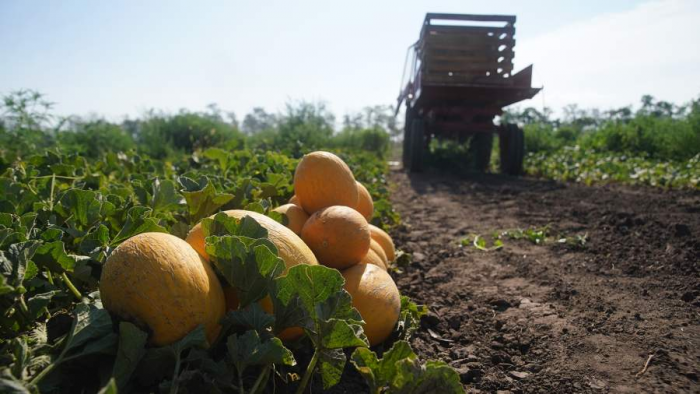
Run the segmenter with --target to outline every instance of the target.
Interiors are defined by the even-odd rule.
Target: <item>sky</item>
[[[240,119],[254,107],[262,107],[272,112],[281,111],[286,103],[294,100],[323,101],[338,116],[359,111],[369,105],[394,104],[398,94],[407,47],[417,39],[426,12],[516,14],[515,71],[534,63],[533,86],[544,86],[542,93],[523,105],[558,108],[574,103],[583,108],[613,108],[637,103],[644,93],[679,104],[700,97],[700,1],[695,0],[489,1],[456,0],[334,1],[165,1],[110,1],[68,0],[51,2],[36,0],[1,0],[0,5],[0,96],[18,89],[33,89],[45,94],[60,115],[102,115],[112,119],[137,116],[152,108],[172,112],[180,109],[203,110],[212,102],[225,111],[234,111]]]

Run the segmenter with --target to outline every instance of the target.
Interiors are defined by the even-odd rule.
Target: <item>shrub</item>
[[[110,123],[104,120],[97,120],[95,121],[78,121],[69,129],[58,133],[57,137],[64,150],[92,158],[97,158],[108,152],[124,152],[134,148],[135,144],[131,136],[126,131],[116,124]]]
[[[158,158],[164,158],[175,152],[191,152],[209,147],[226,147],[230,149],[244,146],[244,140],[242,135],[234,126],[214,117],[198,113],[182,112],[174,116],[158,115],[149,117],[139,123],[136,129],[136,139],[139,145],[139,149],[150,156]]]

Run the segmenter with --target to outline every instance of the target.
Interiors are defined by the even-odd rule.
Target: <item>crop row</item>
[[[226,313],[221,334],[215,341],[208,340],[202,325],[175,343],[156,347],[149,339],[150,331],[130,321],[119,319],[103,308],[98,288],[105,261],[121,243],[139,234],[162,232],[184,239],[194,225],[220,211],[236,209],[265,213],[287,202],[294,192],[292,180],[298,161],[276,152],[230,151],[214,148],[169,160],[157,160],[131,153],[108,153],[96,161],[81,156],[49,151],[15,161],[0,178],[0,392],[22,392],[213,391],[263,392],[273,387],[283,391],[304,390],[300,376],[319,376],[311,381],[313,387],[326,387],[338,383],[344,373],[347,356],[372,391],[428,392],[433,388],[460,392],[459,376],[444,363],[419,360],[407,342],[425,310],[402,296],[400,318],[393,334],[386,343],[369,349],[356,312],[342,288],[343,278],[337,270],[324,267],[292,267],[286,276],[268,276],[265,283],[285,289],[285,300],[296,299],[298,316],[319,329],[294,342],[282,342],[271,333],[276,321],[285,318],[278,313],[268,314],[251,297],[240,309]],[[388,201],[387,165],[371,154],[338,152],[371,194],[375,206],[372,223],[388,230],[400,220]],[[227,241],[252,235],[238,232],[239,221],[222,226],[233,233],[220,235]],[[264,261],[274,261],[255,255],[251,260],[261,268]],[[353,336],[335,326],[353,328]],[[316,304],[335,306],[318,311]],[[263,243],[268,235],[256,233]]]

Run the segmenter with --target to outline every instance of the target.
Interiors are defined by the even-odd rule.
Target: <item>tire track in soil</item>
[[[442,359],[457,368],[467,392],[624,392],[700,392],[700,282],[698,274],[700,255],[700,192],[666,192],[642,188],[625,188],[617,186],[590,187],[523,178],[510,178],[494,175],[453,176],[431,172],[411,175],[392,169],[392,200],[404,223],[392,233],[398,248],[413,254],[413,262],[396,278],[400,290],[431,309],[411,343],[422,358]],[[550,225],[553,234],[588,234],[589,241],[584,248],[553,243],[535,245],[523,240],[506,240],[504,249],[486,253],[457,243],[471,233],[490,235],[492,231]],[[649,355],[653,355],[646,373],[637,376]]]

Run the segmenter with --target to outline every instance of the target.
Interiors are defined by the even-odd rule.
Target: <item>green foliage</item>
[[[547,110],[543,114],[533,108],[527,108],[521,111],[512,110],[503,115],[503,121],[523,124],[525,129],[526,150],[533,153],[557,151],[565,147],[578,145],[587,150],[593,149],[599,152],[623,153],[633,156],[638,156],[667,161],[685,161],[700,153],[700,100],[695,100],[681,107],[664,101],[656,101],[652,96],[643,96],[641,106],[635,113],[628,107],[603,112],[596,110],[585,111],[572,104],[564,108],[564,119],[551,120],[551,111]]]
[[[371,152],[381,158],[385,157],[388,152],[390,141],[390,135],[383,129],[376,127],[365,129],[346,128],[336,135],[333,140],[334,145],[343,148]]]
[[[226,147],[230,149],[241,148],[244,144],[243,136],[234,126],[225,122],[218,118],[199,113],[182,112],[174,116],[160,115],[153,115],[135,124],[135,139],[141,151],[155,158],[163,158],[171,156],[176,153],[186,153],[210,147]]]
[[[658,101],[650,96],[643,96],[641,106],[635,113],[629,106],[604,112],[579,110],[575,105],[564,108],[564,118],[560,120],[551,120],[551,111],[540,112],[532,108],[507,112],[503,117],[504,121],[524,124],[526,149],[525,170],[528,174],[560,180],[582,182],[587,184],[614,182],[674,188],[697,188],[700,171],[697,165],[700,152],[700,100],[694,100],[680,107],[664,101]]]
[[[61,132],[57,134],[58,144],[67,152],[77,153],[84,157],[95,158],[101,157],[108,152],[125,152],[134,149],[136,145],[132,137],[119,126],[104,120],[82,122],[82,121],[75,122],[70,129]]]
[[[236,149],[244,146],[233,124],[224,122],[218,114],[182,113],[175,116],[160,115],[116,126],[104,121],[70,122],[58,134],[38,115],[13,103],[9,111],[23,111],[30,119],[8,117],[0,126],[0,137],[18,144],[0,148],[0,338],[0,391],[5,392],[231,392],[260,392],[271,389],[286,372],[304,375],[296,390],[302,393],[313,375],[318,375],[326,388],[339,383],[347,360],[344,348],[367,347],[359,313],[353,308],[339,271],[321,266],[296,266],[281,276],[285,268],[265,229],[250,217],[234,219],[216,212],[229,209],[247,209],[277,218],[270,210],[291,198],[293,173],[298,160],[275,151],[286,150],[295,155],[306,153],[311,145],[297,138],[320,136],[318,146],[333,139],[329,119],[320,108],[291,109],[278,124],[282,146],[267,151]],[[220,336],[209,345],[201,325],[173,345],[155,348],[148,343],[149,334],[136,324],[114,318],[102,307],[97,290],[101,267],[111,252],[123,241],[142,232],[167,232],[184,238],[191,227],[202,219],[211,261],[220,279],[237,289],[241,307],[225,315]],[[337,151],[368,189],[376,202],[373,223],[386,228],[400,222],[388,199],[387,164],[379,156],[379,151],[363,152],[354,147]],[[426,309],[403,297],[397,337],[408,338]],[[290,327],[302,327],[304,335],[293,354],[276,335]],[[269,296],[275,313],[267,314],[257,301]],[[435,368],[415,363],[411,367],[423,377]],[[35,132],[47,141],[33,140]],[[296,366],[297,359],[311,361]]]
[[[322,266],[310,266],[302,264],[290,268],[287,275],[277,279],[272,292],[274,309],[286,310],[291,307],[298,310],[302,317],[301,326],[312,343],[314,350],[312,358],[305,372],[297,393],[303,392],[317,366],[325,389],[339,382],[347,359],[342,349],[348,347],[367,347],[367,340],[361,328],[362,319],[357,311],[351,304],[351,296],[343,288],[344,280],[339,271]]]
[[[596,183],[607,183],[611,182],[669,188],[700,188],[700,154],[686,161],[661,161],[645,157],[636,157],[623,154],[614,154],[583,149],[578,146],[573,146],[551,153],[530,153],[525,159],[525,169],[527,173],[535,176],[565,181],[581,182],[588,185]]]
[[[391,349],[384,354],[382,358],[378,359],[376,353],[364,348],[357,348],[352,355],[352,361],[367,383],[372,394],[387,393],[463,393],[459,375],[445,363],[440,361],[429,361],[422,365],[406,341],[397,341]]]
[[[398,339],[407,340],[412,336],[413,332],[419,328],[421,317],[428,313],[427,307],[423,305],[416,305],[408,296],[401,296],[401,308],[396,330],[398,334]]]
[[[549,225],[541,227],[529,227],[525,229],[520,228],[494,231],[491,234],[491,246],[487,240],[488,237],[477,234],[471,234],[467,237],[460,240],[459,242],[462,247],[467,247],[472,246],[476,249],[485,252],[491,252],[503,249],[505,246],[504,240],[524,240],[536,245],[541,245],[550,244],[554,242],[567,245],[576,248],[584,248],[588,240],[588,234],[574,234],[573,236],[560,233],[553,235]]]
[[[252,135],[250,139],[250,145],[257,148],[278,150],[297,158],[301,157],[306,152],[317,150],[328,146],[333,134],[334,116],[329,112],[323,103],[313,103],[302,101],[301,102],[287,104],[285,113],[277,116],[274,128],[269,128]]]

